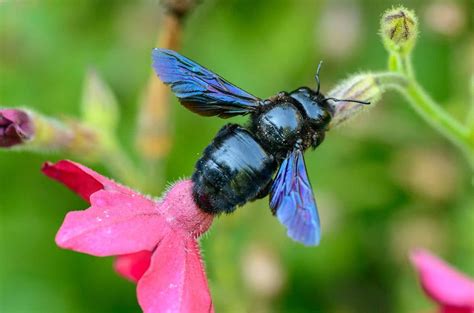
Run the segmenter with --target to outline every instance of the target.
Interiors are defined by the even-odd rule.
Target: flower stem
[[[442,133],[455,144],[463,149],[474,151],[474,142],[470,138],[468,129],[450,115],[436,103],[431,98],[421,87],[416,81],[411,81],[407,86],[404,92],[408,100],[419,114],[428,121],[431,125]]]
[[[140,159],[140,167],[143,173],[144,178],[147,182],[148,188],[156,192],[163,187],[163,160],[170,151],[172,144],[171,131],[172,127],[172,123],[170,119],[170,89],[160,81],[154,72],[151,73],[144,97],[141,102],[140,107],[136,139],[136,146]],[[163,0],[161,3],[164,13],[162,17],[157,43],[158,47],[176,50],[181,46],[184,19],[198,3],[198,1],[190,0],[186,1],[174,0]]]
[[[470,119],[466,126],[454,118],[429,96],[426,92],[416,80],[409,56],[399,55],[391,55],[389,59],[389,69],[405,76],[407,83],[399,86],[396,89],[402,93],[418,114],[424,118],[429,124],[445,136],[465,153],[469,161],[472,168],[474,169],[474,132],[469,128]]]
[[[470,87],[470,111],[467,118],[466,123],[466,125],[470,131],[471,138],[474,137],[474,74],[471,78]]]

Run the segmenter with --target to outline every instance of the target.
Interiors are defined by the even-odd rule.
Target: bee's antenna
[[[322,65],[323,61],[321,60],[318,65],[317,70],[315,77],[317,84],[317,89],[316,93],[319,94],[320,90],[320,80],[319,75]]]
[[[337,102],[351,102],[358,103],[366,105],[368,105],[371,103],[367,101],[354,100],[352,99],[338,99],[330,97],[324,99],[325,101],[330,100]]]

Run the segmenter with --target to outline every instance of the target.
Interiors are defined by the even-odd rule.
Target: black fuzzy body
[[[211,214],[229,213],[249,201],[264,197],[268,194],[274,175],[283,159],[295,148],[305,150],[310,147],[315,147],[323,141],[325,132],[332,115],[331,107],[323,101],[324,96],[306,87],[302,87],[290,93],[282,92],[276,96],[260,102],[259,110],[251,113],[250,124],[246,127],[235,124],[227,124],[218,133],[210,145],[204,150],[203,155],[198,161],[192,179],[194,183],[193,195],[196,202],[201,209]]]

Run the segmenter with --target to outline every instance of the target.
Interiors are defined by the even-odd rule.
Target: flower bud
[[[90,70],[86,76],[84,87],[82,102],[82,107],[83,121],[94,128],[99,130],[103,130],[111,132],[114,131],[118,123],[119,116],[116,98],[112,91],[94,70]]]
[[[31,117],[35,127],[36,132],[34,140],[30,141],[26,148],[36,151],[61,151],[73,155],[77,155],[90,160],[96,159],[100,149],[97,138],[97,133],[94,129],[84,125],[72,119],[62,121],[33,112],[31,112]]]
[[[162,0],[161,3],[164,8],[170,13],[180,18],[186,16],[186,14],[198,4],[198,0]]]
[[[0,109],[0,147],[11,147],[17,145],[23,144],[24,142],[28,141],[33,137],[35,133],[35,129],[32,121],[30,116],[27,112],[23,110],[11,109]]]
[[[398,7],[387,10],[382,17],[380,27],[381,27],[380,32],[385,46],[388,51],[404,54],[408,54],[414,46],[416,40],[418,29],[418,25],[417,18],[414,12],[403,7]]]
[[[329,98],[340,99],[337,102],[330,100],[330,104],[334,107],[334,115],[329,126],[331,128],[340,124],[360,112],[366,108],[370,107],[380,100],[383,93],[387,88],[396,88],[401,86],[406,83],[405,79],[398,74],[386,73],[365,73],[361,74],[355,75],[341,82],[327,94]],[[352,102],[343,100],[359,101],[370,102],[370,105],[362,103]]]
[[[0,109],[0,148],[19,147],[37,152],[60,151],[80,156],[86,159],[93,160],[97,159],[100,152],[100,148],[98,139],[98,135],[95,129],[73,120],[60,121],[60,120],[45,116],[31,110],[7,109]]]

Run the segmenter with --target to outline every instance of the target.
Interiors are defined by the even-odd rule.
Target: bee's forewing
[[[190,110],[200,115],[209,116],[217,116],[225,118],[237,115],[245,115],[255,110],[259,105],[260,99],[235,86],[218,75],[189,59],[171,50],[155,48],[152,53],[153,66],[157,74],[165,84],[170,85],[173,92],[179,99],[182,104]]]

